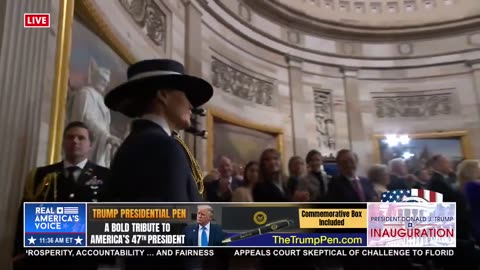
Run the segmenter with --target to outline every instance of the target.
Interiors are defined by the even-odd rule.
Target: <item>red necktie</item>
[[[353,181],[353,187],[357,194],[361,202],[365,202],[365,196],[363,192],[362,185],[361,187],[360,179],[356,178],[354,178]]]

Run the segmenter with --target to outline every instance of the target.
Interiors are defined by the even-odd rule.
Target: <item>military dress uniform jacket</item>
[[[149,120],[140,119],[132,123],[131,132],[117,151],[111,166],[111,181],[115,184],[111,186],[111,192],[114,201],[127,202],[193,202],[202,201],[197,184],[194,180],[187,155],[179,142],[159,125]],[[185,259],[173,256],[164,257],[130,257],[125,260],[124,269],[129,270],[143,270],[158,269],[167,264],[169,269],[184,269]],[[172,233],[182,234],[183,226],[172,226]]]
[[[111,178],[113,183],[111,192],[115,201],[130,202],[189,202],[204,201],[200,195],[197,184],[193,178],[192,173],[187,155],[179,142],[172,136],[166,133],[164,129],[159,125],[149,120],[140,119],[133,122],[130,134],[119,148],[111,165]]]
[[[95,164],[89,161],[86,164],[75,181],[72,181],[67,177],[63,163],[61,162],[55,164],[37,168],[32,174],[26,184],[24,198],[25,201],[65,202],[87,202],[108,201],[108,197],[107,190],[109,174],[109,169]]]
[[[79,174],[75,181],[68,178],[63,162],[37,168],[31,172],[25,185],[23,202],[87,202],[108,201],[110,195],[106,194],[109,176],[109,169],[96,165],[88,160],[84,167]],[[68,270],[80,269],[85,270],[96,269],[99,263],[111,263],[107,260],[101,262],[94,258],[36,257],[28,257],[14,263],[14,269],[36,269],[41,265],[47,269],[51,270],[58,269],[70,269]],[[23,204],[22,202],[18,217],[14,256],[23,253]]]

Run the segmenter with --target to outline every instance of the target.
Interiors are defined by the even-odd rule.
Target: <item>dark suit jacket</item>
[[[410,187],[407,182],[406,179],[393,174],[391,174],[390,177],[390,183],[387,187],[388,190],[405,189],[410,189]]]
[[[290,201],[289,193],[286,185],[284,185],[284,191],[286,192],[282,192],[276,185],[269,181],[264,181],[266,182],[261,182],[257,184],[254,188],[252,192],[253,197],[255,202],[286,202]]]
[[[30,194],[29,190],[35,191],[39,186],[43,184],[43,180],[49,173],[57,173],[57,202],[78,202],[107,201],[110,197],[107,186],[109,185],[109,169],[95,164],[88,161],[75,182],[69,181],[65,174],[63,162],[37,168],[32,182],[27,181],[25,188],[25,194]],[[39,264],[46,269],[96,269],[100,261],[96,258],[74,258],[52,257],[28,257],[28,258],[14,265],[14,269],[24,269],[37,268]],[[17,230],[14,255],[24,253],[23,244],[23,202],[18,215]],[[36,198],[24,197],[23,201],[37,201],[54,202],[54,192],[51,188],[48,193],[42,194]],[[110,263],[109,259],[101,262],[104,263]]]
[[[202,200],[198,192],[198,188],[193,178],[188,157],[179,143],[171,136],[165,132],[161,126],[149,120],[136,120],[132,125],[131,133],[125,140],[118,150],[111,165],[111,176],[112,182],[111,191],[114,201],[133,202],[194,202]]]
[[[231,193],[227,194],[222,195],[224,196],[219,196],[218,192],[219,186],[219,180],[215,180],[207,184],[206,187],[207,196],[207,200],[211,202],[230,202],[232,194]],[[243,184],[243,181],[235,177],[232,177],[231,188],[232,192]]]
[[[460,239],[471,239],[471,223],[468,208],[465,197],[458,191],[453,188],[450,184],[450,179],[446,179],[441,175],[437,173],[434,173],[428,185],[428,190],[434,191],[443,194],[443,202],[456,202],[457,215],[457,237]]]
[[[349,179],[341,175],[339,175],[331,180],[329,183],[327,197],[329,201],[334,202],[361,202],[361,201]],[[371,183],[367,179],[360,177],[360,182],[367,202],[372,200],[375,198],[376,194]]]
[[[211,246],[223,246],[222,241],[226,238],[226,234],[223,231],[221,226],[217,224],[214,224],[210,223],[210,230],[208,240],[208,245]],[[185,238],[185,245],[188,246],[198,246],[198,238],[199,224],[193,224],[186,226],[184,230]]]

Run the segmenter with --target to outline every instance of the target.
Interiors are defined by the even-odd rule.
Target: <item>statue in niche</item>
[[[335,138],[336,132],[334,123],[333,119],[326,119],[325,121],[326,131],[326,135],[327,139],[326,146],[330,149],[335,149],[336,146],[335,142]]]
[[[104,93],[110,81],[110,70],[103,67],[98,66],[95,60],[91,58],[88,73],[88,81],[86,85],[77,90],[72,91],[69,98],[68,111],[68,121],[82,121],[91,129],[94,138],[93,143],[93,148],[90,160],[102,166],[109,167],[114,154],[121,142],[121,140],[111,134],[110,129],[111,117],[110,110],[104,105]]]
[[[332,118],[332,111],[331,94],[320,90],[314,90],[315,115],[316,129],[318,133],[317,139],[319,148],[325,151],[324,149],[333,150],[335,149],[335,124]]]

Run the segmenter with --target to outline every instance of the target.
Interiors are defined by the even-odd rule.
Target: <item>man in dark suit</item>
[[[63,138],[63,148],[65,156],[64,160],[58,163],[34,169],[30,174],[25,185],[24,198],[23,200],[29,202],[90,202],[105,201],[109,198],[106,187],[108,184],[109,169],[97,165],[87,159],[92,148],[92,142],[94,139],[91,132],[85,124],[81,122],[72,122],[65,127]],[[23,254],[23,205],[19,215],[16,241],[15,268],[21,269],[22,263],[26,270],[30,267],[37,267],[41,264],[46,269],[97,269],[99,261],[94,258],[86,258],[76,259],[72,258],[52,257],[37,258],[33,257],[25,258]]]
[[[128,202],[188,202],[201,201],[203,193],[203,176],[200,167],[184,142],[177,136],[178,132],[190,126],[191,109],[202,105],[212,97],[213,89],[210,84],[202,79],[185,75],[183,65],[175,61],[167,59],[141,61],[129,67],[128,72],[128,81],[109,92],[105,98],[106,105],[111,109],[122,113],[130,117],[141,117],[133,122],[130,133],[118,150],[111,165],[113,186],[112,191],[114,200]]]
[[[443,202],[456,202],[456,223],[457,249],[454,257],[451,257],[439,259],[439,264],[444,265],[445,269],[478,269],[478,259],[476,262],[469,259],[470,258],[480,258],[479,252],[475,250],[473,238],[471,232],[471,221],[469,216],[469,212],[466,201],[462,193],[452,187],[452,179],[453,169],[451,163],[448,158],[442,155],[435,155],[431,158],[430,162],[432,170],[432,176],[428,185],[428,190],[434,191],[443,194]]]
[[[184,229],[185,239],[185,246],[223,246],[222,242],[226,237],[220,225],[216,224],[212,224],[211,221],[213,220],[214,214],[212,207],[208,206],[198,206],[197,217],[196,224],[189,225]]]
[[[339,170],[339,175],[330,181],[328,187],[328,192],[327,196],[329,201],[336,202],[366,202],[373,201],[376,196],[372,185],[367,179],[357,176],[356,173],[358,162],[358,158],[356,154],[351,151],[346,149],[342,149],[337,154],[336,160]]]
[[[390,180],[390,184],[387,187],[388,190],[403,189],[409,189],[410,187],[407,181],[407,177],[408,173],[406,163],[405,165],[405,160],[401,158],[397,158],[389,161],[388,165],[389,167]]]
[[[207,186],[207,197],[208,201],[215,202],[227,202],[231,201],[232,192],[237,188],[241,186],[243,182],[242,180],[238,178],[233,176],[233,165],[231,159],[225,156],[220,157],[218,166],[219,178],[211,182]]]
[[[207,205],[199,205],[197,212],[196,223],[189,225],[184,229],[185,241],[185,246],[197,246],[201,247],[218,246],[223,246],[222,241],[226,238],[226,234],[223,231],[220,225],[211,223],[214,217],[214,211],[212,207]],[[217,251],[217,255],[213,257],[195,258],[190,258],[186,260],[187,269],[213,269],[211,270],[220,269],[228,269],[228,256]]]

